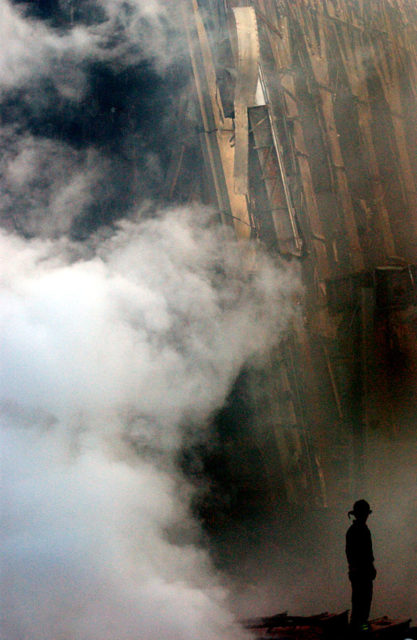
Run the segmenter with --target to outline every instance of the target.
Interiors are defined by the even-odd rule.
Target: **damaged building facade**
[[[227,229],[236,237],[248,272],[256,268],[256,247],[283,261],[298,262],[303,281],[302,310],[271,357],[269,370],[252,371],[251,399],[250,442],[259,449],[264,485],[272,497],[277,490],[291,504],[311,499],[322,507],[342,500],[348,504],[358,487],[367,488],[370,465],[378,471],[378,453],[373,446],[374,437],[385,437],[390,444],[413,431],[417,404],[415,389],[417,373],[417,182],[417,5],[409,0],[182,0],[184,28],[187,37],[190,83],[177,109],[178,143],[171,159],[165,187],[170,198],[184,203],[196,201],[214,205]]]

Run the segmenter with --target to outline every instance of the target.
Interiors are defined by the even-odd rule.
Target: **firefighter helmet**
[[[369,504],[366,500],[362,499],[360,499],[354,503],[353,508],[352,510],[348,512],[348,516],[354,515],[355,517],[359,516],[366,516],[373,512],[372,511]]]

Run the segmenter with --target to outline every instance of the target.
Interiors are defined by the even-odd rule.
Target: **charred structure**
[[[228,231],[236,235],[248,273],[257,266],[253,242],[279,259],[296,261],[300,266],[304,288],[301,313],[271,359],[270,370],[251,374],[263,378],[251,403],[256,405],[252,438],[263,460],[265,491],[297,504],[309,501],[324,506],[342,501],[348,504],[357,487],[366,488],[369,459],[378,469],[378,452],[372,445],[374,436],[400,439],[414,429],[417,327],[416,284],[417,243],[416,141],[417,7],[407,0],[251,0],[184,0],[182,7],[189,50],[190,86],[178,108],[178,130],[184,132],[172,157],[166,183],[169,197],[185,202],[198,200],[214,205]]]

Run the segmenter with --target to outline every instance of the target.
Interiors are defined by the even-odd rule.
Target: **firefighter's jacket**
[[[348,530],[346,536],[346,553],[349,569],[349,577],[351,580],[356,578],[361,579],[368,579],[373,580],[377,574],[374,565],[374,560],[371,534],[369,529],[365,523],[357,520],[355,520]]]

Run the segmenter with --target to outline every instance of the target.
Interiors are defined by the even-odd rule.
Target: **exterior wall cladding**
[[[273,488],[277,472],[283,480],[282,490],[289,501],[301,503],[307,499],[326,506],[344,498],[349,502],[357,487],[365,488],[371,470],[378,472],[378,441],[400,441],[413,433],[417,411],[417,300],[416,296],[417,258],[417,4],[412,0],[183,0],[184,28],[188,39],[190,84],[178,109],[178,126],[184,134],[171,163],[166,185],[171,197],[182,201],[199,200],[216,206],[224,223],[232,229],[242,245],[251,237],[279,260],[299,262],[304,285],[303,311],[271,357],[269,371],[253,372],[253,425],[265,460],[265,476]]]

